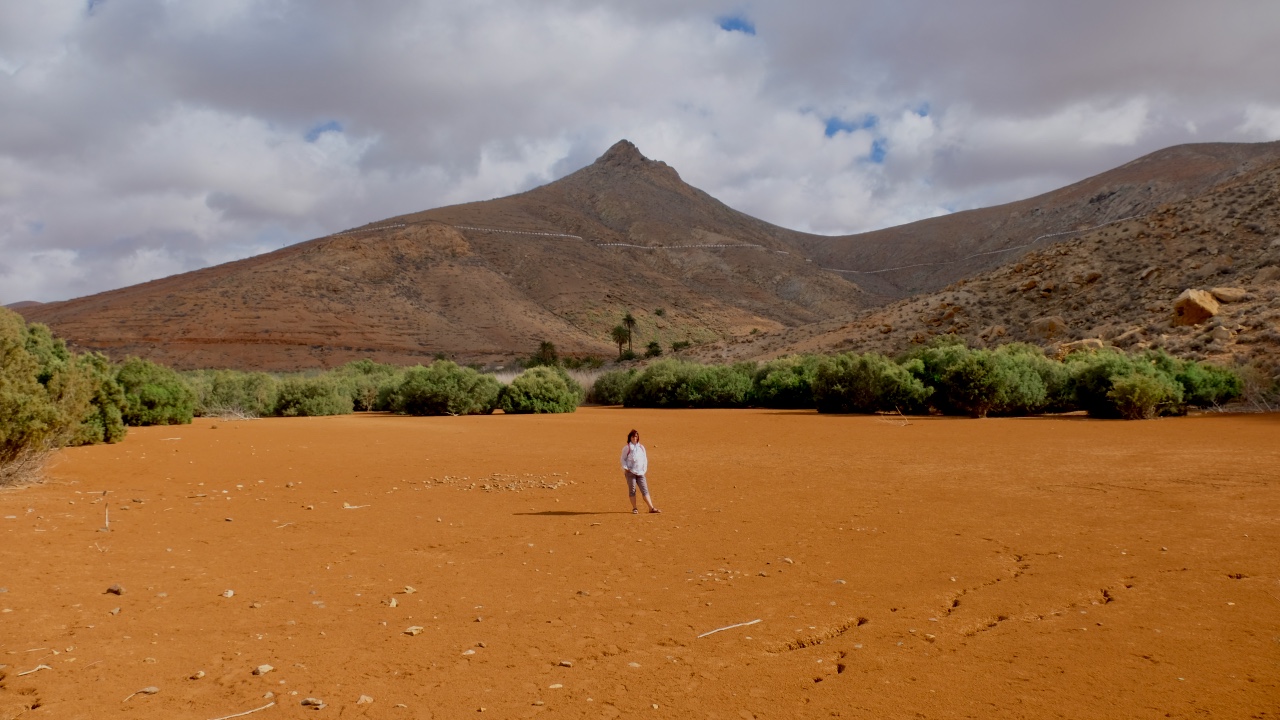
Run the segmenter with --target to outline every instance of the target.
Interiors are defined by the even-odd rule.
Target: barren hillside
[[[893,299],[936,291],[954,282],[1015,260],[1042,245],[1069,239],[1079,231],[1124,219],[1143,216],[1161,206],[1201,195],[1216,186],[1280,161],[1280,142],[1249,144],[1222,143],[1183,145],[1161,150],[1061,189],[1013,203],[962,212],[872,232],[836,238],[800,235],[792,242],[821,267],[870,272],[841,273],[873,294]]]
[[[438,354],[465,360],[497,361],[533,351],[541,340],[553,341],[563,352],[608,356],[616,351],[608,334],[627,311],[634,313],[645,340],[701,342],[808,323],[864,307],[862,292],[853,284],[787,252],[782,230],[737,212],[682,182],[671,167],[644,158],[633,145],[623,140],[592,165],[557,182],[517,196],[403,216],[253,258],[80,299],[20,309],[31,320],[47,323],[76,345],[119,355],[138,354],[184,368],[224,366],[281,369],[329,366],[362,357],[400,363],[423,362]]]
[[[1159,347],[1193,358],[1258,364],[1280,373],[1280,161],[1248,171],[1195,197],[1157,208],[1149,214],[1092,231],[1034,251],[1017,260],[938,290],[851,317],[702,349],[706,357],[768,357],[795,352],[851,350],[897,353],[938,336],[955,335],[976,346],[1022,340],[1049,346],[1094,338],[1125,348]],[[1187,289],[1207,291],[1217,314],[1193,323],[1175,317],[1175,301]]]

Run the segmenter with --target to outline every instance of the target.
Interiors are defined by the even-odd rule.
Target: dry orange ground
[[[1213,416],[1143,422],[1103,422],[1080,419],[912,419],[908,426],[870,417],[823,417],[804,412],[583,410],[567,416],[438,418],[371,416],[224,422],[132,430],[124,444],[63,451],[44,485],[0,494],[0,718],[216,718],[278,702],[251,717],[440,718],[495,717],[853,717],[1276,718],[1280,696],[1280,416]],[[616,457],[631,427],[640,429],[651,454],[651,481],[662,515],[631,515]],[[759,623],[698,638],[708,630],[760,619]],[[306,696],[324,700],[324,710],[300,706]],[[125,695],[154,685],[157,694]]]

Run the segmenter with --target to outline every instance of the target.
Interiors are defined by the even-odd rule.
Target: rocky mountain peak
[[[651,160],[642,154],[635,144],[623,138],[609,148],[593,165],[598,168],[607,169],[639,170],[658,173],[679,180],[678,173],[664,162]]]

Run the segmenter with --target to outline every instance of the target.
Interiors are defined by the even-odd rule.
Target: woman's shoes
[[[639,512],[638,508],[633,508],[632,513],[633,514],[639,514]]]
[[[660,510],[656,508],[651,508],[648,513],[661,513],[661,510]]]

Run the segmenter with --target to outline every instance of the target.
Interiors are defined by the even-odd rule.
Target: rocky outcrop
[[[1173,325],[1197,325],[1217,315],[1220,310],[1219,302],[1211,293],[1196,289],[1187,289],[1174,301],[1173,310]]]
[[[1051,316],[1034,320],[1029,327],[1029,332],[1035,337],[1040,339],[1049,340],[1067,335],[1068,327],[1066,322],[1061,316]]]

